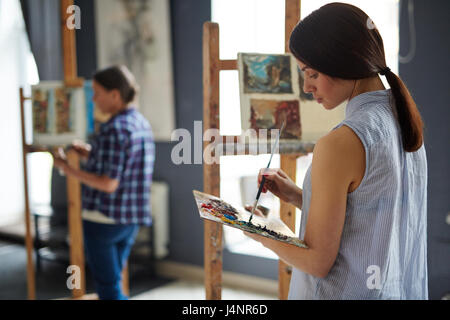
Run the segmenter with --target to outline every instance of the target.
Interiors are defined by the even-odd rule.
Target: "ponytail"
[[[406,152],[415,152],[423,145],[423,129],[424,125],[420,113],[408,89],[401,79],[387,68],[385,68],[386,72],[383,72],[391,88],[394,98],[396,111],[401,133],[403,148]]]

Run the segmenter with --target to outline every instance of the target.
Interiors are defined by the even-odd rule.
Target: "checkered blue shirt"
[[[112,193],[106,193],[90,187],[83,185],[82,194],[83,209],[99,211],[119,224],[127,224],[136,223],[142,225],[151,225],[150,188],[152,182],[155,148],[151,127],[147,120],[134,108],[129,108],[116,115],[107,122],[101,125],[99,132],[92,142],[92,149],[83,170],[94,173],[100,176],[105,175],[120,182],[116,191]]]

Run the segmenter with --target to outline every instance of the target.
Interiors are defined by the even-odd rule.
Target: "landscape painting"
[[[259,131],[259,129],[267,129],[270,134],[272,129],[280,129],[284,119],[286,122],[286,126],[280,138],[290,140],[301,140],[302,134],[300,104],[300,92],[298,67],[294,57],[290,54],[238,53],[238,63],[240,96],[241,128],[245,136],[246,130],[251,129],[255,130],[259,138],[265,138],[265,131]]]
[[[271,93],[275,94],[286,93],[293,93],[291,70],[291,59],[289,55],[276,55],[254,54],[242,54],[241,56],[243,68],[243,77],[244,93]]]
[[[282,101],[274,100],[252,99],[250,101],[250,127],[259,133],[259,129],[280,129],[284,120],[286,121],[285,127],[279,139],[301,139],[301,126],[300,121],[299,100]]]
[[[244,209],[239,207],[234,207],[221,199],[211,195],[194,190],[193,192],[199,212],[201,218],[217,222],[235,228],[260,235],[265,237],[284,242],[304,248],[308,246],[294,234],[279,218],[271,217],[266,218],[254,215],[251,222],[249,222],[250,217],[250,213]]]

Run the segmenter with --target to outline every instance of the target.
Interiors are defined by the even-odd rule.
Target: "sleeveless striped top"
[[[399,125],[396,119],[393,97],[390,89],[364,93],[351,99],[346,106],[345,119],[332,130],[346,125],[356,133],[364,146],[366,157],[366,167],[363,179],[357,189],[347,195],[347,206],[339,250],[334,264],[326,277],[318,278],[293,268],[290,286],[289,299],[428,299],[427,262],[427,163],[424,145],[417,151],[411,153],[403,151]],[[302,220],[299,236],[303,240],[310,202],[311,192],[311,165],[305,176],[303,187],[303,201]]]

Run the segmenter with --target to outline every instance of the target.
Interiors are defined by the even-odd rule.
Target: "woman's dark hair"
[[[116,89],[118,90],[123,101],[128,104],[134,100],[138,93],[139,88],[133,75],[126,66],[121,65],[117,65],[103,69],[98,71],[94,74],[93,79],[107,90],[111,90]]]
[[[384,47],[382,38],[371,19],[360,9],[352,5],[341,3],[330,3],[313,12],[298,23],[293,30],[290,37],[289,46],[291,53],[301,62],[318,71],[329,76],[344,79],[360,79],[375,76],[379,73],[385,75],[394,97],[397,116],[401,132],[402,142],[404,150],[408,152],[413,152],[419,149],[423,142],[423,124],[420,114],[414,101],[403,81],[386,66]]]

